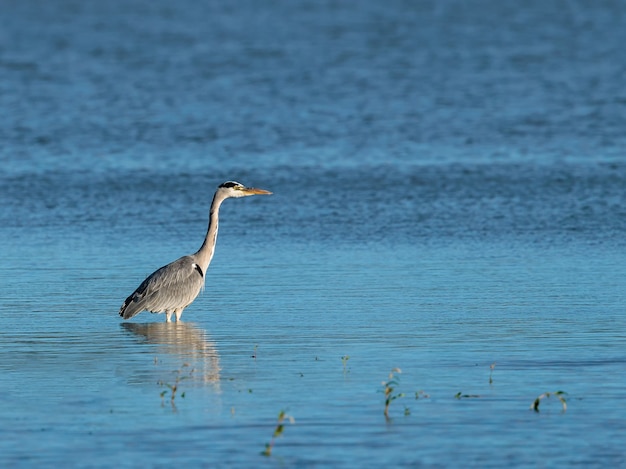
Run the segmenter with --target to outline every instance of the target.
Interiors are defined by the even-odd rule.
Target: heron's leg
[[[175,312],[176,321],[179,322],[183,312],[184,308],[178,308],[180,309],[176,309]]]
[[[167,311],[165,312],[166,316],[166,322],[171,322],[171,317],[172,313],[171,311]]]

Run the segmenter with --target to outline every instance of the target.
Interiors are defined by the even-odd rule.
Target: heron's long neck
[[[212,259],[215,249],[218,231],[219,217],[219,210],[224,198],[219,197],[216,193],[213,199],[210,210],[209,221],[207,232],[205,239],[202,245],[195,255],[197,256],[198,262],[204,274],[205,273]]]

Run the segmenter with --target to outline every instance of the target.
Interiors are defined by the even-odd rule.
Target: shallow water
[[[625,297],[626,165],[623,156],[624,103],[621,4],[529,2],[522,10],[496,2],[364,2],[356,9],[341,3],[243,2],[238,6],[121,2],[3,3],[0,56],[1,121],[0,220],[0,311],[5,318],[0,340],[0,460],[4,466],[249,466],[320,467],[428,466],[619,466],[624,464],[626,341]],[[224,202],[216,254],[206,276],[207,290],[183,313],[183,324],[164,324],[164,316],[144,313],[124,323],[117,314],[122,301],[152,270],[198,248],[204,234],[212,191],[228,178],[274,191],[274,196]],[[395,367],[402,371],[387,421],[381,384]],[[271,438],[281,408],[293,417],[268,458],[259,455]],[[559,390],[567,392],[567,411],[553,396],[541,402],[539,414],[528,408],[539,394]]]

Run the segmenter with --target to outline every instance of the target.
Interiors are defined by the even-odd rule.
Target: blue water
[[[626,157],[626,55],[626,6],[619,2],[374,1],[348,2],[36,1],[0,1],[0,312],[4,318],[0,341],[0,464],[9,467],[156,467],[178,465],[217,467],[448,467],[557,466],[614,467],[626,465],[623,390],[626,384]],[[198,248],[204,236],[212,194],[218,184],[231,179],[273,191],[275,195],[224,202],[217,251],[206,277],[206,291],[184,312],[182,324],[165,324],[163,315],[142,314],[125,323],[116,315],[123,300],[152,270]],[[395,366],[402,370],[387,421],[381,384]],[[269,458],[261,455],[283,409],[296,420],[286,425]],[[539,414],[528,408],[538,395],[565,390],[567,410],[553,397],[542,401]],[[169,386],[179,386],[173,402]]]

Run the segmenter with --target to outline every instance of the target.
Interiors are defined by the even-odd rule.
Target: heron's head
[[[248,196],[255,195],[268,195],[273,193],[266,190],[256,188],[252,188],[246,187],[240,183],[233,181],[227,181],[222,184],[218,187],[218,191],[223,192],[224,197],[235,197],[235,198]]]

